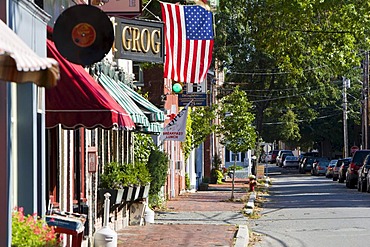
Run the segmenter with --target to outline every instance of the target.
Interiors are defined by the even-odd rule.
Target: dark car
[[[365,158],[369,153],[370,155],[370,150],[357,150],[354,154],[348,168],[347,167],[346,178],[346,187],[349,188],[353,188],[357,185],[358,177],[358,171],[359,169],[362,165]]]
[[[358,191],[364,192],[367,191],[367,177],[368,171],[370,168],[370,155],[367,155],[364,160],[363,164],[358,171],[358,178],[357,187]]]
[[[302,161],[299,165],[299,172],[302,173],[310,172],[312,168],[313,162],[315,161],[316,157],[304,157]]]
[[[338,160],[341,162],[340,165],[338,173],[338,182],[343,184],[346,179],[346,172],[348,167],[350,163],[352,158],[345,158],[347,159]]]
[[[332,175],[333,181],[337,181],[339,177],[339,172],[340,168],[345,161],[348,165],[349,163],[351,159],[352,158],[346,158],[344,159],[338,159],[337,163],[336,164],[333,169],[333,177]]]

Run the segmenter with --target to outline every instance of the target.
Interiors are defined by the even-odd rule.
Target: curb
[[[235,247],[247,247],[249,243],[249,230],[247,225],[240,225],[236,236],[236,240],[234,246]]]
[[[240,225],[236,236],[236,240],[234,246],[235,247],[247,247],[249,243],[249,230],[247,225]],[[250,215],[253,213],[254,207],[254,202],[256,198],[256,192],[251,192],[249,199],[244,210],[245,213],[249,215]]]
[[[253,212],[255,205],[254,207],[254,202],[256,198],[256,192],[251,192],[249,199],[244,210],[244,213],[248,214],[246,215],[251,215]]]

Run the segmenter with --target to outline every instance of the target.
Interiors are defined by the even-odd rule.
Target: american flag
[[[199,83],[205,80],[212,58],[212,52],[214,41],[212,14],[211,12],[198,5],[180,5],[161,2],[162,14],[162,18],[165,24],[165,44],[166,54],[164,66],[164,77],[176,81],[190,83]]]

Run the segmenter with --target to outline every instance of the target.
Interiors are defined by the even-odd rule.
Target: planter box
[[[111,195],[109,199],[110,199],[110,204],[111,206],[117,204],[121,204],[123,195],[124,194],[124,190],[122,189],[99,189],[99,196],[100,200],[104,203],[105,198],[104,194],[108,192],[108,193],[112,194]]]
[[[141,186],[140,189],[139,197],[140,199],[144,199],[148,197],[149,195],[149,193],[150,185],[145,185],[147,186]]]
[[[199,183],[199,187],[198,190],[201,191],[207,191],[209,186],[209,184],[207,183],[201,183],[200,185]]]
[[[140,191],[140,186],[134,186],[133,189],[132,198],[131,196],[131,201],[134,201],[138,199]]]
[[[126,187],[124,187],[124,191],[122,199],[122,202],[126,202],[131,201],[134,188],[130,186]]]

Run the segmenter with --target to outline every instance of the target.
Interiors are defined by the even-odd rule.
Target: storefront
[[[45,204],[44,180],[37,177],[45,170],[45,160],[43,154],[45,147],[45,141],[42,129],[45,123],[44,118],[45,114],[43,96],[45,90],[41,87],[51,87],[56,85],[59,78],[59,70],[58,63],[53,59],[46,58],[46,23],[49,17],[31,2],[22,0],[18,1],[5,1],[0,4],[0,118],[0,165],[2,172],[0,176],[0,194],[2,199],[0,205],[0,246],[9,246],[11,239],[11,211],[14,206],[23,206],[26,213],[42,215],[46,208]]]

